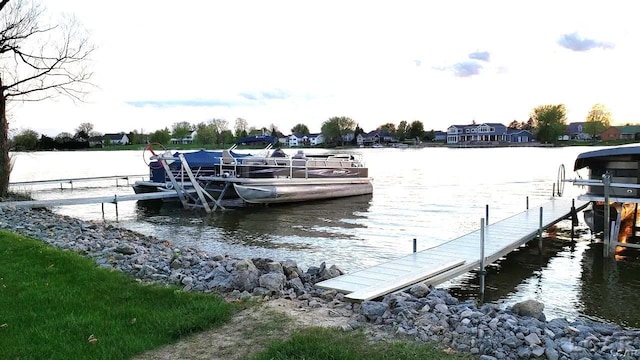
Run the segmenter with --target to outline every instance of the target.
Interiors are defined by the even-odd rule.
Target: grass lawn
[[[182,292],[179,288],[141,284],[125,274],[96,267],[93,261],[74,253],[53,248],[37,240],[0,230],[0,359],[129,359],[140,353],[174,342],[186,335],[210,329],[209,336],[216,336],[217,331],[229,336],[225,329],[217,329],[230,319],[242,305],[229,304],[217,296]],[[290,337],[283,334],[274,341],[270,334],[278,334],[287,320],[275,315],[249,320],[252,324],[241,324],[239,329],[233,331],[240,341],[235,346],[250,346],[255,359],[466,359],[472,358],[451,355],[429,346],[412,342],[370,343],[361,332],[346,333],[337,329],[303,328]],[[215,357],[218,351],[208,340],[204,349],[193,348],[194,352],[204,353]],[[237,354],[232,345],[227,350]]]
[[[217,296],[194,293],[186,293],[174,287],[142,285],[121,272],[97,268],[93,261],[77,254],[53,248],[39,241],[4,231],[0,231],[0,357],[4,359],[125,359],[139,353],[179,339],[183,335],[217,326],[228,320],[234,313],[234,307]]]
[[[361,332],[344,333],[339,330],[315,327],[306,329],[293,335],[290,339],[274,342],[264,351],[252,358],[254,360],[292,360],[296,359],[315,360],[335,359],[354,360],[378,360],[417,359],[425,360],[446,359],[472,359],[471,356],[448,354],[439,349],[413,342],[400,341],[391,343],[385,342],[369,343]]]

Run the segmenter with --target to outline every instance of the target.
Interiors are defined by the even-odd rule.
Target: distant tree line
[[[244,137],[258,135],[269,135],[280,138],[285,136],[274,123],[268,128],[249,127],[247,120],[238,117],[232,130],[227,120],[214,118],[206,122],[202,122],[195,125],[185,121],[174,123],[171,128],[160,129],[146,135],[136,130],[126,133],[131,144],[144,144],[152,142],[168,145],[172,140],[179,142],[195,131],[195,136],[192,140],[194,144],[206,147],[221,147],[234,143]],[[98,146],[110,146],[109,142],[103,140],[103,135],[93,130],[94,126],[90,123],[82,123],[75,130],[74,134],[63,132],[52,138],[29,129],[23,130],[13,137],[10,142],[12,150],[75,150]],[[526,122],[512,121],[507,127],[518,129],[529,130],[534,134],[537,140],[543,143],[555,143],[566,131],[566,107],[562,104],[556,105],[541,105],[532,110],[530,117]],[[321,131],[324,138],[324,147],[356,145],[357,136],[367,134],[353,119],[343,116],[337,116],[322,122]],[[397,124],[387,123],[379,126],[375,129],[401,142],[416,141],[433,141],[435,137],[435,130],[426,131],[423,123],[418,120],[410,121],[403,120]],[[586,117],[585,132],[595,138],[611,125],[611,114],[604,105],[595,104]],[[309,127],[305,124],[299,123],[290,129],[290,133],[309,135]]]

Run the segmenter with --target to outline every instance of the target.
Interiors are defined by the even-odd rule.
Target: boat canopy
[[[198,150],[200,151],[182,153],[190,167],[209,167],[220,164],[223,151],[218,151]],[[245,157],[250,155],[248,154],[241,154],[230,151],[231,156],[235,158],[240,158]],[[173,168],[180,165],[180,161],[178,160],[170,164]],[[173,157],[177,157],[181,152],[176,152]]]
[[[574,171],[587,167],[590,167],[594,164],[601,163],[603,160],[618,157],[622,159],[640,161],[640,146],[635,145],[633,146],[622,146],[606,148],[587,152],[579,154],[575,160]]]

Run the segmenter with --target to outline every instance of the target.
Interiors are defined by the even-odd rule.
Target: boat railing
[[[232,162],[225,162],[222,157],[218,166],[218,176],[225,177],[235,176],[238,172],[238,166],[266,166],[289,169],[289,177],[293,178],[295,169],[304,169],[304,178],[308,178],[310,168],[342,168],[363,167],[362,163],[351,155],[343,155],[331,155],[324,157],[269,157],[253,156],[236,159]],[[208,176],[208,173],[203,176]]]

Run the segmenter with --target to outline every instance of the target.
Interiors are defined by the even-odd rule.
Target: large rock
[[[123,244],[119,244],[114,250],[115,252],[126,255],[131,255],[136,253],[136,251],[135,247],[130,244],[125,244],[127,243]]]
[[[520,316],[526,316],[534,318],[540,320],[544,320],[544,316],[543,312],[544,308],[544,304],[535,300],[527,300],[514,304],[511,309],[512,312]]]
[[[231,280],[231,284],[233,288],[242,291],[252,291],[254,288],[259,286],[259,279],[261,274],[252,261],[248,259],[237,261],[236,266],[236,271],[232,273]]]
[[[368,301],[364,301],[361,305],[360,312],[365,316],[371,321],[373,321],[378,318],[382,316],[388,308],[387,304],[382,302]]]
[[[409,293],[414,296],[420,298],[425,297],[429,294],[430,290],[429,287],[425,284],[423,283],[419,283],[414,285],[409,289]]]
[[[298,277],[300,277],[303,273],[303,272],[299,267],[297,263],[293,260],[287,259],[282,262],[282,267],[284,272],[288,279],[292,279]]]
[[[274,292],[278,292],[282,290],[286,281],[286,277],[283,273],[274,272],[268,273],[263,275],[259,277],[259,285],[262,287]]]

